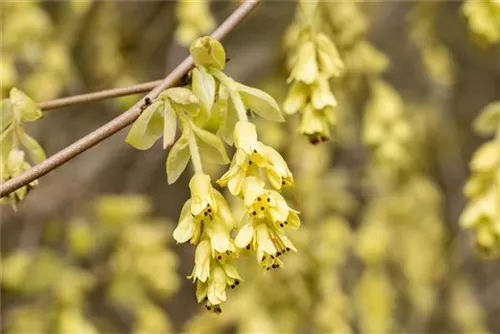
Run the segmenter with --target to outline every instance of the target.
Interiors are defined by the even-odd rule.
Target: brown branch
[[[144,103],[143,99],[119,116],[67,147],[20,175],[5,182],[0,185],[0,197],[3,197],[29,183],[49,173],[60,166],[131,124],[137,119],[141,112],[141,107]],[[217,39],[221,39],[234,29],[256,6],[260,0],[247,0],[232,13],[216,30],[211,36]],[[192,58],[188,57],[181,63],[158,85],[145,96],[154,99],[164,90],[170,87],[180,80],[194,65]]]
[[[147,92],[151,90],[164,81],[165,80],[161,80],[152,81],[126,87],[106,90],[90,93],[50,100],[39,103],[40,109],[45,110],[55,109],[78,104],[104,100],[106,99],[129,95],[137,94]]]

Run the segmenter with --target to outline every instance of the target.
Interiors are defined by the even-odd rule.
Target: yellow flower
[[[290,90],[284,104],[284,109],[286,113],[293,114],[303,109],[306,105],[309,98],[310,98],[313,107],[320,110],[329,107],[336,107],[337,102],[331,90],[327,77],[321,76],[310,85],[297,81],[296,81],[291,85]]]
[[[314,108],[311,104],[307,104],[303,110],[300,121],[299,130],[300,134],[306,135],[311,143],[314,144],[325,141],[330,138],[330,126],[335,123],[335,114],[333,109],[329,107],[320,110]]]
[[[193,244],[197,244],[200,239],[203,230],[208,238],[211,252],[226,253],[230,248],[230,232],[234,226],[234,220],[228,205],[222,194],[213,188],[210,183],[210,178],[208,175],[197,173],[193,177],[190,183],[191,193],[191,198],[184,205],[182,209],[178,225],[173,233],[174,239],[179,243],[183,243],[189,241]]]
[[[249,177],[245,179],[242,191],[247,211],[243,218],[242,227],[235,240],[235,244],[239,248],[255,249],[258,261],[264,268],[275,268],[282,267],[283,263],[277,257],[291,250],[297,251],[292,243],[283,232],[285,226],[295,229],[300,226],[300,220],[298,216],[298,212],[290,208],[283,197],[275,191],[264,189],[264,182],[254,177]]]
[[[274,188],[279,189],[284,185],[293,185],[293,177],[285,161],[278,152],[258,141],[257,131],[255,125],[249,122],[241,121],[236,124],[234,135],[236,151],[229,169],[217,182],[220,186],[227,186],[230,191],[233,195],[239,195],[246,177],[259,175],[259,167],[263,169],[271,184]]]
[[[196,293],[198,302],[206,301],[206,306],[207,310],[211,310],[218,314],[222,312],[220,305],[227,300],[226,290],[228,286],[233,289],[241,283],[241,278],[235,266],[225,263],[219,263],[213,262],[210,273],[206,282],[199,280],[197,282],[197,289]]]
[[[189,184],[191,195],[192,202],[191,207],[191,213],[195,216],[199,214],[203,211],[211,207],[215,209],[215,199],[213,194],[213,190],[210,179],[210,176],[200,173],[196,173],[192,178]]]

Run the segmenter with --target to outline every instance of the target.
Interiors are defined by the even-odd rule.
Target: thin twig
[[[45,175],[119,131],[132,123],[137,119],[141,112],[141,107],[145,103],[143,98],[139,102],[119,116],[67,147],[20,175],[11,179],[0,185],[0,197],[3,197],[29,183]],[[222,39],[240,23],[256,6],[260,0],[247,0],[230,15],[217,29],[211,36],[217,39]],[[187,57],[184,61],[177,66],[163,81],[145,96],[154,99],[164,90],[170,87],[184,76],[194,65],[193,61],[191,57]]]
[[[121,88],[117,88],[90,93],[50,100],[39,103],[40,109],[45,110],[55,109],[69,106],[77,104],[99,101],[111,98],[148,92],[164,81],[161,78],[160,80],[152,81]]]

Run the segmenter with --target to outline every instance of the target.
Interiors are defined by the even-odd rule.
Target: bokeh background
[[[457,223],[467,201],[462,191],[469,175],[469,162],[475,150],[488,139],[475,134],[471,125],[483,106],[500,98],[500,46],[472,32],[461,1],[435,2],[386,1],[365,3],[333,2],[322,11],[334,22],[333,37],[346,64],[347,77],[333,83],[339,99],[338,118],[331,141],[314,146],[296,132],[297,118],[291,116],[286,124],[257,123],[262,141],[278,149],[286,158],[297,180],[296,188],[285,195],[302,214],[303,227],[291,236],[300,252],[288,255],[284,269],[265,274],[248,256],[237,263],[245,282],[231,293],[221,315],[209,313],[195,301],[195,286],[184,277],[192,272],[194,247],[175,244],[171,235],[183,204],[189,197],[189,170],[173,185],[167,186],[165,171],[166,153],[158,143],[149,151],[138,151],[124,142],[126,131],[120,132],[39,180],[40,184],[16,210],[2,204],[1,219],[2,287],[1,294],[2,332],[9,333],[164,333],[168,332],[251,333],[500,333],[500,265],[497,258],[476,249],[473,230],[465,230]],[[188,10],[175,1],[1,1],[1,89],[4,96],[14,85],[38,101],[161,79],[188,54],[185,41],[209,32],[239,5],[238,1],[193,2]],[[238,81],[265,89],[282,104],[287,94],[287,53],[283,47],[285,33],[296,17],[297,2],[264,2],[223,41],[230,60],[225,71]],[[137,95],[108,101],[78,105],[44,112],[44,118],[26,127],[50,156],[118,115],[142,96]],[[364,132],[378,112],[400,98],[403,113],[399,121],[408,123],[414,131],[410,143],[392,161],[366,142]],[[394,89],[380,101],[371,100],[368,87],[376,76]],[[402,169],[403,179],[389,180],[380,175],[391,169]],[[213,177],[221,175],[225,167],[213,167]],[[232,206],[237,213],[241,204],[235,201]],[[344,36],[348,42],[334,39]]]

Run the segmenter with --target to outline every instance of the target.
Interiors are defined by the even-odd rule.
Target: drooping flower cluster
[[[236,151],[229,170],[216,182],[222,186],[227,186],[232,195],[243,197],[246,211],[242,219],[242,227],[235,240],[236,246],[242,248],[256,252],[257,261],[266,269],[283,267],[283,262],[278,258],[290,250],[296,250],[292,243],[285,234],[285,227],[295,229],[300,226],[300,220],[296,211],[290,208],[286,201],[278,191],[284,186],[293,185],[293,177],[285,161],[278,152],[258,141],[256,127],[248,121],[241,121],[236,124],[234,136]],[[261,169],[266,176],[269,183],[275,190],[265,189],[265,182],[260,177]]]
[[[284,160],[276,150],[259,142],[255,126],[248,121],[248,113],[254,113],[266,119],[279,122],[284,120],[277,103],[270,95],[260,90],[238,83],[223,72],[226,60],[225,51],[221,44],[211,37],[202,37],[191,43],[190,52],[196,66],[191,72],[191,86],[166,89],[157,99],[148,103],[132,127],[126,141],[137,149],[149,149],[162,135],[164,148],[173,145],[167,157],[166,169],[169,183],[175,182],[191,160],[195,173],[190,182],[191,198],[184,205],[174,237],[178,243],[189,242],[196,245],[195,266],[190,276],[197,285],[197,298],[199,303],[205,301],[207,309],[221,313],[221,304],[227,300],[226,287],[234,288],[242,281],[232,261],[243,248],[255,250],[259,261],[266,268],[277,268],[284,265],[277,257],[295,248],[284,232],[284,227],[298,228],[300,221],[296,211],[288,207],[286,201],[276,190],[281,190],[284,185],[293,185],[293,177]],[[203,171],[203,166],[207,161],[222,164],[230,163],[222,141],[237,148],[228,172],[217,182],[222,186],[227,186],[232,194],[244,198],[248,212],[243,219],[244,228],[238,233],[237,242],[230,237],[235,225],[231,212],[223,195],[212,187],[210,176]],[[264,189],[265,182],[259,178],[262,170],[274,190]],[[175,141],[178,120],[182,135]]]
[[[330,83],[331,78],[340,76],[344,67],[336,47],[330,38],[324,33],[318,31],[317,16],[318,2],[301,1],[297,20],[298,22],[290,27],[285,40],[286,53],[291,55],[288,60],[288,65],[290,69],[290,75],[288,80],[291,86],[283,108],[287,114],[294,114],[300,111],[300,122],[299,129],[300,133],[308,137],[311,143],[315,144],[330,139],[330,128],[335,122],[335,113],[333,108],[338,104],[331,90]]]
[[[206,308],[217,313],[221,312],[220,304],[226,300],[226,289],[229,285],[233,289],[241,280],[236,268],[231,263],[231,259],[237,255],[237,251],[233,241],[230,237],[230,233],[234,226],[234,220],[228,205],[222,194],[213,188],[209,176],[201,173],[195,173],[190,182],[191,198],[183,206],[178,225],[173,234],[175,240],[180,243],[189,242],[197,246],[195,254],[195,266],[190,277],[197,283],[197,302],[206,301]]]
[[[474,125],[477,132],[486,136],[496,135],[493,139],[485,143],[475,152],[470,165],[472,171],[472,175],[465,186],[464,191],[469,201],[461,216],[461,225],[467,228],[473,228],[476,232],[476,243],[479,248],[489,254],[500,254],[500,101],[489,105],[482,110]]]

